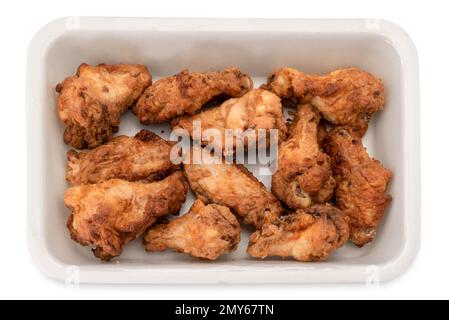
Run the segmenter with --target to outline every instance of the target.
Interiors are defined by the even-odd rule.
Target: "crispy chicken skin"
[[[384,168],[380,162],[370,157],[357,136],[352,134],[349,128],[340,127],[336,127],[329,134],[325,141],[325,149],[332,159],[332,167],[337,184],[335,191],[335,199],[337,207],[341,209],[346,215],[350,217],[351,239],[353,243],[360,247],[370,242],[374,239],[377,227],[384,214],[385,210],[391,201],[391,196],[386,194],[387,186],[391,178],[392,174],[388,169]]]
[[[214,204],[205,205],[201,200],[196,200],[188,213],[167,223],[162,223],[154,225],[147,231],[143,241],[148,252],[159,251],[163,251],[169,248],[173,249],[178,252],[186,253],[193,257],[211,260],[215,260],[222,255],[236,250],[240,239],[240,225],[236,218],[227,207]]]
[[[243,223],[255,226],[256,228],[260,228],[265,223],[273,222],[283,211],[281,204],[275,196],[242,165],[230,164],[223,163],[217,164],[201,163],[203,164],[184,164],[184,173],[194,194],[205,203],[214,203],[229,207],[235,214],[242,218]]]
[[[382,81],[371,74],[361,70],[354,68],[336,70],[325,75],[309,75],[291,68],[282,68],[269,78],[267,88],[283,99],[295,99],[302,103],[312,103],[319,111],[326,120],[336,125],[347,125],[351,126],[354,133],[361,137],[366,131],[370,117],[376,112],[384,108],[384,87]]]
[[[121,64],[111,65],[101,64],[97,66],[93,66],[81,63],[75,76],[66,78],[63,82],[57,85],[56,90],[59,94],[58,101],[58,110],[60,119],[66,126],[64,134],[64,142],[77,149],[93,148],[112,138],[112,133],[118,130],[121,114],[131,106],[151,83],[151,76],[146,66],[142,65]]]
[[[182,173],[178,171],[161,181],[149,183],[131,182],[119,179],[112,179],[101,183],[72,187],[67,190],[64,197],[65,205],[72,210],[67,223],[72,239],[84,246],[92,245],[94,255],[103,260],[108,260],[121,254],[122,246],[135,239],[160,217],[165,215],[177,213],[185,200],[187,189],[187,185]]]
[[[314,204],[326,203],[332,196],[335,185],[335,181],[332,176],[330,161],[329,156],[322,152],[318,144],[317,137],[318,128],[320,120],[320,114],[309,104],[305,105],[299,105],[294,119],[289,129],[289,136],[287,140],[281,144],[278,159],[278,168],[272,178],[272,192],[291,209],[296,209],[308,207]]]
[[[71,149],[67,154],[67,173],[66,178],[70,185],[75,185],[96,183],[115,178],[133,181],[144,179],[149,181],[158,180],[167,175],[178,167],[171,162],[170,157],[170,153],[172,144],[159,137],[157,134],[146,130],[141,130],[135,137],[121,136],[115,137],[105,144],[86,152],[77,152]]]
[[[324,141],[327,136],[328,132],[327,125],[325,120],[321,119],[317,129],[317,138],[318,144],[322,149],[323,143]]]
[[[237,97],[241,96],[252,89],[252,81],[250,77],[235,68],[228,68],[221,72],[209,72],[203,73],[191,72],[184,70],[180,73],[176,75],[160,79],[145,91],[133,108],[133,112],[143,124],[158,123],[170,120],[177,117],[187,114],[191,115],[200,110],[202,106],[213,98],[222,94],[233,97]]]
[[[220,106],[206,110],[192,116],[185,116],[172,122],[172,126],[174,130],[179,129],[185,129],[193,137],[193,121],[200,121],[202,132],[209,129],[216,129],[222,136],[221,145],[226,154],[232,153],[236,148],[243,147],[248,147],[248,139],[234,139],[232,150],[226,150],[225,141],[225,129],[241,130],[244,133],[249,129],[255,130],[255,138],[254,145],[259,139],[263,140],[257,145],[260,146],[269,144],[270,131],[277,128],[279,140],[284,140],[287,131],[281,102],[278,96],[266,90],[258,89],[250,91],[241,97],[227,100]],[[267,140],[263,139],[258,136],[257,129],[263,129],[267,131],[266,136]],[[205,145],[214,141],[212,136],[202,142]]]
[[[260,258],[264,258],[272,256],[277,256],[285,258],[290,257],[302,262],[325,260],[336,250],[342,246],[348,241],[349,235],[349,231],[348,220],[340,210],[330,205],[318,205],[304,209],[300,209],[294,213],[289,214],[278,219],[275,223],[264,225],[262,229],[257,231],[251,235],[247,251],[250,256]]]

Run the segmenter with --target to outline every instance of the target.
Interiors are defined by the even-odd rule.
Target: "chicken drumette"
[[[119,179],[114,179],[96,184],[83,185],[69,188],[66,192],[64,198],[65,205],[72,210],[67,223],[72,239],[84,246],[89,245],[93,247],[94,255],[103,260],[108,260],[121,254],[122,246],[135,239],[160,217],[165,215],[177,213],[185,200],[187,189],[187,185],[181,172],[178,171],[161,181],[149,183],[131,182]]]
[[[241,96],[252,89],[252,80],[248,75],[241,73],[237,68],[228,68],[221,72],[209,72],[203,73],[191,72],[184,70],[180,73],[176,75],[160,79],[147,89],[139,99],[133,110],[139,119],[141,123],[146,124],[163,122],[185,114],[191,115],[200,110],[202,106],[213,98],[222,94],[233,97]]]
[[[72,185],[76,185],[101,182],[109,179],[116,178],[132,181],[144,179],[148,181],[158,180],[166,176],[178,167],[171,162],[170,155],[172,144],[159,137],[158,135],[146,130],[141,130],[135,137],[119,136],[112,139],[105,144],[86,152],[78,152],[71,150],[66,154],[68,159],[66,180]]]
[[[294,213],[283,216],[273,223],[264,225],[262,229],[257,231],[251,235],[247,253],[253,257],[264,258],[272,256],[284,257],[291,257],[297,260],[306,262],[310,261],[325,260],[336,250],[342,246],[347,242],[349,235],[349,231],[348,220],[340,210],[330,205],[318,205],[304,209],[300,209]]]
[[[279,152],[277,170],[272,178],[272,192],[283,202],[289,207],[293,209],[305,208],[315,204],[326,203],[332,196],[335,185],[335,181],[332,176],[329,156],[321,151],[317,139],[317,132],[320,119],[319,113],[310,105],[299,105],[295,117],[295,118],[290,126],[289,135],[287,140],[281,144]]]
[[[151,76],[146,66],[125,64],[110,65],[102,64],[95,66],[81,63],[75,76],[66,78],[63,82],[57,85],[56,90],[60,94],[58,98],[58,110],[60,119],[66,126],[64,134],[64,142],[78,149],[93,148],[112,138],[112,133],[118,130],[121,114],[131,106],[151,83]]]
[[[173,249],[178,252],[186,253],[193,257],[214,260],[224,254],[234,251],[237,247],[240,240],[240,225],[235,217],[228,208],[220,205],[212,204],[206,205],[200,200],[196,200],[188,213],[167,223],[160,223],[152,226],[146,233],[144,239],[144,243],[147,251],[163,251],[169,248]]]
[[[324,143],[324,147],[326,151],[332,158],[332,167],[337,184],[335,190],[335,199],[337,207],[341,209],[350,219],[351,239],[353,243],[360,247],[373,240],[375,236],[377,227],[384,214],[385,210],[391,201],[391,196],[386,194],[387,187],[392,175],[390,171],[382,166],[380,162],[370,157],[362,144],[360,138],[353,134],[349,128],[340,127],[336,127],[329,134]]]
[[[267,88],[283,99],[294,99],[301,104],[310,103],[315,106],[326,120],[336,125],[346,125],[351,126],[354,133],[361,137],[366,132],[369,120],[374,113],[382,109],[384,105],[384,89],[382,81],[378,79],[371,74],[355,68],[343,69],[334,71],[322,76],[318,75],[309,75],[291,68],[282,68],[269,78]]]

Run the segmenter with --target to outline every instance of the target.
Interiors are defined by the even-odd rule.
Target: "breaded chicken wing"
[[[58,98],[58,110],[60,119],[66,126],[64,134],[64,142],[78,149],[93,148],[112,138],[112,133],[118,130],[121,115],[129,106],[133,104],[151,83],[151,76],[146,66],[125,64],[110,65],[102,64],[95,66],[81,63],[75,76],[66,78],[63,82],[57,85],[56,90],[60,94]]]
[[[272,192],[283,202],[289,207],[293,209],[305,208],[315,204],[326,203],[332,196],[335,185],[335,181],[332,176],[330,161],[330,157],[321,151],[317,139],[317,133],[320,120],[320,114],[310,104],[306,105],[299,105],[293,122],[290,127],[288,139],[280,145],[277,170],[272,178]]]
[[[144,179],[149,181],[158,180],[167,175],[178,167],[171,162],[170,158],[171,144],[152,132],[145,130],[141,130],[135,137],[119,136],[112,139],[105,144],[86,152],[78,152],[71,150],[66,154],[68,159],[66,180],[72,185],[76,185],[101,182],[110,179],[117,178],[132,181]]]
[[[213,203],[229,207],[235,214],[242,218],[243,223],[255,226],[256,228],[260,228],[264,223],[268,223],[275,220],[283,211],[282,206],[273,194],[266,189],[264,185],[253,176],[243,165],[229,164],[224,163],[220,164],[215,164],[204,163],[200,164],[184,164],[184,173],[192,190],[198,198],[207,203]]]
[[[236,218],[227,207],[214,204],[205,205],[201,200],[196,200],[188,213],[167,223],[162,223],[154,225],[147,231],[143,241],[148,252],[157,251],[163,251],[169,248],[173,249],[178,252],[186,253],[193,257],[211,260],[215,260],[222,255],[236,250],[240,239],[240,226]]]
[[[391,178],[392,174],[389,170],[384,168],[380,162],[370,157],[362,144],[361,140],[356,135],[352,134],[349,128],[340,127],[336,127],[329,134],[325,141],[325,150],[332,158],[332,167],[337,184],[335,191],[335,199],[337,207],[341,209],[346,215],[350,217],[351,239],[354,244],[361,247],[374,239],[377,227],[384,214],[385,210],[391,201],[391,196],[386,194],[388,184]]]
[[[232,146],[232,150],[225,150],[225,130],[230,129],[235,130],[239,130],[245,134],[249,128],[254,130],[255,141],[250,141],[258,146],[269,145],[270,132],[273,128],[278,130],[278,139],[283,141],[287,130],[283,113],[281,101],[276,95],[268,91],[260,89],[256,89],[250,91],[241,97],[227,100],[220,106],[206,110],[192,116],[185,116],[174,121],[172,124],[174,130],[181,128],[187,130],[190,135],[193,136],[194,121],[198,121],[201,125],[202,132],[210,129],[214,129],[221,134],[221,145],[226,154],[230,154],[237,148],[243,147],[254,147],[254,145],[248,146],[248,139],[234,139]],[[259,129],[266,130],[266,139],[258,136],[258,132]],[[214,137],[210,135],[209,139],[203,140],[204,145],[214,141]]]
[[[94,255],[103,260],[108,260],[121,254],[122,246],[135,239],[160,217],[165,215],[177,213],[185,200],[187,189],[187,185],[181,172],[179,171],[161,181],[149,183],[131,182],[119,179],[114,179],[96,184],[78,186],[69,188],[66,192],[64,198],[65,205],[72,210],[67,223],[72,239],[84,246],[92,245]]]
[[[303,262],[323,260],[327,259],[333,252],[345,244],[349,237],[349,231],[348,220],[340,210],[330,205],[317,205],[305,209],[301,209],[294,213],[282,217],[272,224],[265,224],[262,229],[257,231],[251,235],[247,251],[252,257],[263,258],[273,256],[277,256],[285,258],[290,257]]]
[[[241,73],[237,68],[228,68],[221,72],[209,72],[203,73],[191,72],[184,70],[179,74],[161,79],[157,81],[150,87],[145,92],[139,99],[133,110],[134,114],[139,118],[140,122],[144,124],[164,122],[183,115],[187,113],[191,115],[200,110],[202,106],[216,96],[223,94],[233,97],[241,96],[252,89],[252,80],[248,75]]]
[[[290,68],[282,68],[269,78],[267,88],[282,98],[287,99],[295,99],[302,104],[309,103],[316,107],[325,119],[330,122],[337,125],[347,125],[351,126],[354,133],[361,137],[366,132],[369,120],[374,113],[382,109],[384,105],[384,87],[382,81],[371,74],[355,68],[343,69],[334,71],[322,76],[305,74],[297,70]]]

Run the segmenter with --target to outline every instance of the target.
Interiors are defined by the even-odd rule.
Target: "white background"
[[[1,1],[0,8],[0,109],[2,149],[0,159],[1,180],[0,185],[0,298],[132,298],[155,299],[250,299],[365,298],[449,298],[449,253],[448,164],[449,136],[447,119],[449,115],[449,46],[448,35],[449,25],[447,1],[394,1],[388,0],[360,1],[297,1],[242,1],[148,1],[75,1],[41,1]],[[416,44],[420,60],[422,147],[422,237],[420,251],[412,266],[400,278],[376,287],[367,287],[363,285],[267,285],[251,286],[247,285],[231,286],[84,286],[73,288],[44,278],[31,262],[26,245],[26,157],[32,155],[26,155],[25,101],[24,97],[26,52],[29,41],[39,28],[54,19],[64,16],[84,16],[208,17],[263,18],[382,18],[396,23],[407,31]]]

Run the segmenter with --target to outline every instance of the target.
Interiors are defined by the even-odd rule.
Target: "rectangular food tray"
[[[28,50],[27,81],[28,174],[28,240],[30,252],[39,269],[49,277],[68,282],[73,281],[85,283],[268,283],[369,282],[384,281],[400,275],[410,264],[418,251],[420,236],[420,158],[418,61],[414,45],[405,32],[390,22],[379,20],[335,20],[195,19],[115,18],[69,17],[56,20],[43,27],[34,37]],[[383,79],[386,90],[386,108],[372,119],[364,143],[370,153],[395,173],[389,189],[393,200],[379,229],[376,240],[362,249],[349,244],[335,253],[328,261],[308,263],[277,259],[258,260],[250,258],[245,251],[250,230],[245,228],[238,251],[213,262],[195,260],[185,255],[170,252],[147,254],[139,240],[124,247],[123,254],[113,262],[105,263],[93,257],[89,249],[72,242],[65,225],[69,212],[63,203],[63,194],[67,187],[65,180],[66,156],[67,147],[62,140],[63,126],[59,121],[56,109],[56,84],[73,73],[81,62],[93,64],[104,63],[142,63],[147,65],[155,79],[174,74],[185,68],[196,71],[218,70],[230,66],[235,66],[252,76],[256,86],[262,84],[273,71],[282,66],[288,66],[310,73],[323,73],[339,68],[352,66],[366,70]],[[120,134],[132,135],[142,128],[147,128],[166,138],[169,132],[167,125],[142,126],[130,111],[121,118]],[[195,199],[190,192],[181,212],[186,212]],[[261,176],[255,169],[256,176],[269,187],[271,177]]]

